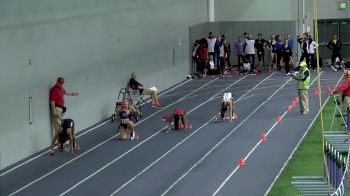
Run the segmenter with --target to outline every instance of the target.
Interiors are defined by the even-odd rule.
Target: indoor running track
[[[312,84],[309,92],[310,112],[307,116],[298,114],[298,105],[292,108],[290,112],[286,112],[286,108],[297,96],[296,81],[287,76],[282,72],[269,73],[265,73],[257,76],[234,76],[225,78],[207,77],[202,79],[186,80],[160,94],[160,101],[165,107],[161,109],[156,109],[143,105],[143,116],[138,122],[135,129],[140,134],[140,139],[136,141],[120,141],[116,132],[117,128],[116,124],[107,121],[78,133],[78,139],[81,149],[76,157],[72,157],[69,153],[58,153],[53,156],[48,156],[46,150],[1,171],[1,195],[140,195],[144,196],[165,195],[238,195],[253,196],[264,195],[270,187],[317,115],[319,108],[318,97],[312,93],[317,86],[316,74],[312,71]],[[184,107],[188,113],[188,117],[193,127],[190,132],[176,131],[168,134],[164,133],[166,125],[161,119],[163,115],[171,113],[177,107]],[[235,111],[239,117],[233,123],[225,122],[213,123],[218,99],[225,92],[233,92],[235,99]],[[340,80],[340,73],[326,70],[321,75],[322,91],[322,100],[326,101],[328,94],[325,90],[327,86],[334,87]],[[261,141],[261,134],[267,134],[267,141]],[[245,166],[239,167],[240,158],[245,160]],[[279,115],[283,121],[277,125],[276,120]],[[112,112],[114,103],[110,103]]]

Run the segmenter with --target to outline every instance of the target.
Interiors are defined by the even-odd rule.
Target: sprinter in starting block
[[[169,122],[169,125],[166,131],[166,133],[170,133],[171,132],[172,124],[174,124],[174,129],[177,130],[182,128],[186,131],[190,130],[192,127],[192,125],[190,124],[186,115],[186,112],[184,108],[176,108],[172,114],[168,115],[164,115],[162,121]]]
[[[74,133],[75,131],[75,125],[73,120],[71,119],[65,119],[61,122],[61,126],[58,131],[58,135],[55,135],[52,142],[52,148],[50,152],[49,151],[49,155],[54,155],[55,151],[54,152],[54,148],[56,144],[56,139],[57,141],[58,150],[61,152],[64,152],[64,145],[68,140],[70,145],[70,150],[73,156],[77,154],[76,153],[80,148],[76,141]]]
[[[224,93],[222,97],[219,101],[217,106],[218,112],[215,122],[217,122],[220,120],[229,119],[230,123],[231,122],[238,117],[237,116],[233,111],[234,109],[234,104],[233,97],[231,92],[227,92],[229,93]],[[227,115],[227,110],[229,115],[228,117]]]

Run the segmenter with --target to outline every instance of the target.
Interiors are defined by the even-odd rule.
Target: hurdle
[[[301,195],[308,196],[322,195],[329,196],[343,196],[347,194],[345,194],[348,172],[349,151],[350,143],[350,135],[345,131],[329,131],[324,133],[324,147],[325,155],[324,153],[327,168],[324,166],[323,176],[292,176],[292,185],[297,188]]]

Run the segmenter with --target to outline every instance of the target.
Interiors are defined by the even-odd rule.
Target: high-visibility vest
[[[308,90],[310,86],[310,72],[308,68],[306,67],[303,71],[299,72],[299,78],[301,78],[305,75],[304,74],[306,71],[309,72],[309,76],[305,79],[307,80],[302,81],[304,80],[298,80],[298,89],[301,90]]]

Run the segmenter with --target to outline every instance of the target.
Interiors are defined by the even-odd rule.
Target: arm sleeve
[[[308,76],[310,75],[309,71],[305,71],[302,79],[300,80],[305,81]]]
[[[331,41],[327,44],[327,48],[331,50],[332,50],[331,43],[333,41]]]
[[[334,91],[334,93],[337,93],[342,92],[350,87],[350,81],[348,78],[347,80],[337,87],[336,88]]]

